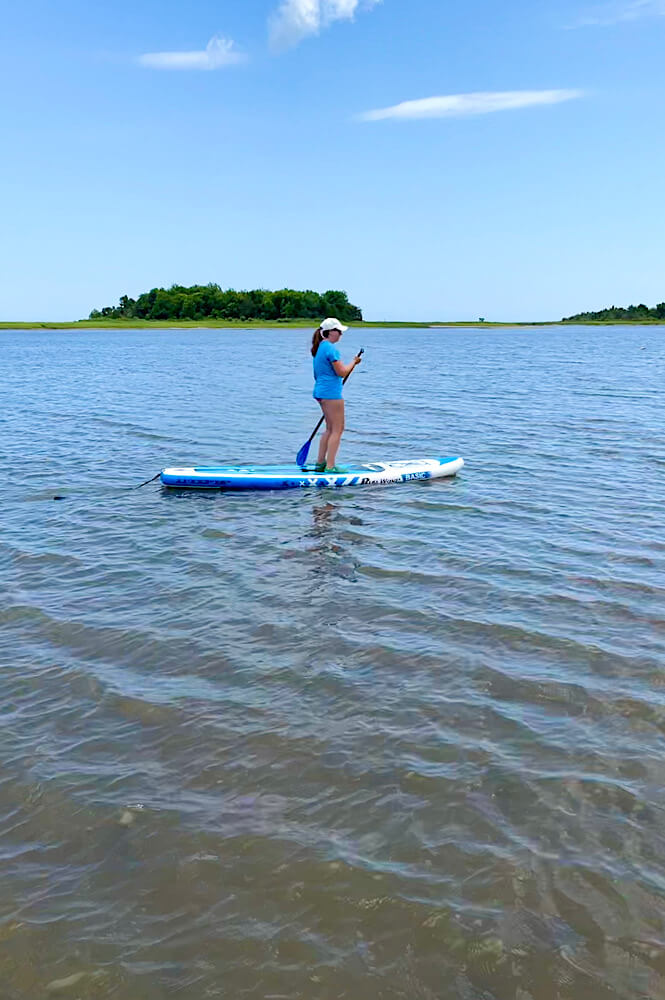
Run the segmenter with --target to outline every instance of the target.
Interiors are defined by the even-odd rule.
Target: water
[[[166,493],[156,484],[128,490],[170,464],[291,460],[316,421],[304,331],[4,332],[0,336],[3,399],[0,434],[2,456],[0,786],[0,980],[3,1000],[43,998],[322,1000],[597,1000],[665,997],[665,798],[662,781],[665,740],[665,340],[660,328],[556,329],[503,331],[351,331],[341,342],[345,358],[364,344],[366,361],[347,386],[348,428],[340,458],[368,460],[462,453],[468,466],[456,480],[370,489],[257,495]]]

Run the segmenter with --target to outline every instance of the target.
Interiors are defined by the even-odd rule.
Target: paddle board
[[[296,465],[270,466],[220,466],[185,468],[166,468],[161,473],[161,481],[164,486],[175,488],[235,490],[276,490],[315,487],[348,487],[399,483],[453,476],[464,466],[464,460],[459,457],[445,457],[351,465],[345,473],[322,473],[314,471],[312,467],[301,468]]]

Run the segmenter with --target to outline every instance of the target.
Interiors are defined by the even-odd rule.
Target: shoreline
[[[314,329],[313,320],[269,320],[242,321],[236,320],[185,321],[111,320],[81,320],[70,322],[56,322],[0,321],[0,330],[70,330],[85,329],[89,330],[122,329],[129,331],[148,329],[179,330],[226,329],[252,330],[259,329]],[[517,328],[526,329],[557,326],[665,326],[665,320],[650,319],[638,321],[626,320],[573,322],[567,321],[483,322],[463,321],[442,322],[388,321],[363,321],[350,324],[353,329],[371,328],[418,329],[513,329]]]
[[[124,329],[128,330],[153,329],[175,330],[186,329],[234,329],[250,331],[256,329],[315,329],[315,320],[251,320],[247,321],[235,320],[183,321],[153,320],[82,320],[70,322],[49,321],[39,322],[18,321],[14,323],[7,321],[0,321],[0,329]],[[456,327],[518,327],[554,325],[546,322],[542,323],[488,322],[457,321],[448,323],[405,321],[363,321],[348,324],[354,329],[371,328],[405,328],[436,329]]]

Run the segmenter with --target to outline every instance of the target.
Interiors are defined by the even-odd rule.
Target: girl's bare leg
[[[327,469],[335,466],[337,454],[345,425],[344,399],[336,400],[321,400],[320,402],[326,418],[326,433],[325,452],[321,446],[319,452],[319,462],[325,461]],[[320,458],[323,453],[324,457]]]
[[[330,436],[330,426],[324,403],[326,401],[318,400],[326,419],[325,429],[322,433],[319,442],[317,464],[325,466],[327,452]]]

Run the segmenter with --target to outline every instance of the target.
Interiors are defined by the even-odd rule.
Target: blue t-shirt
[[[336,346],[324,339],[320,344],[313,360],[313,369],[315,381],[313,396],[318,399],[342,399],[343,378],[336,374],[332,363],[341,359],[340,352]]]

